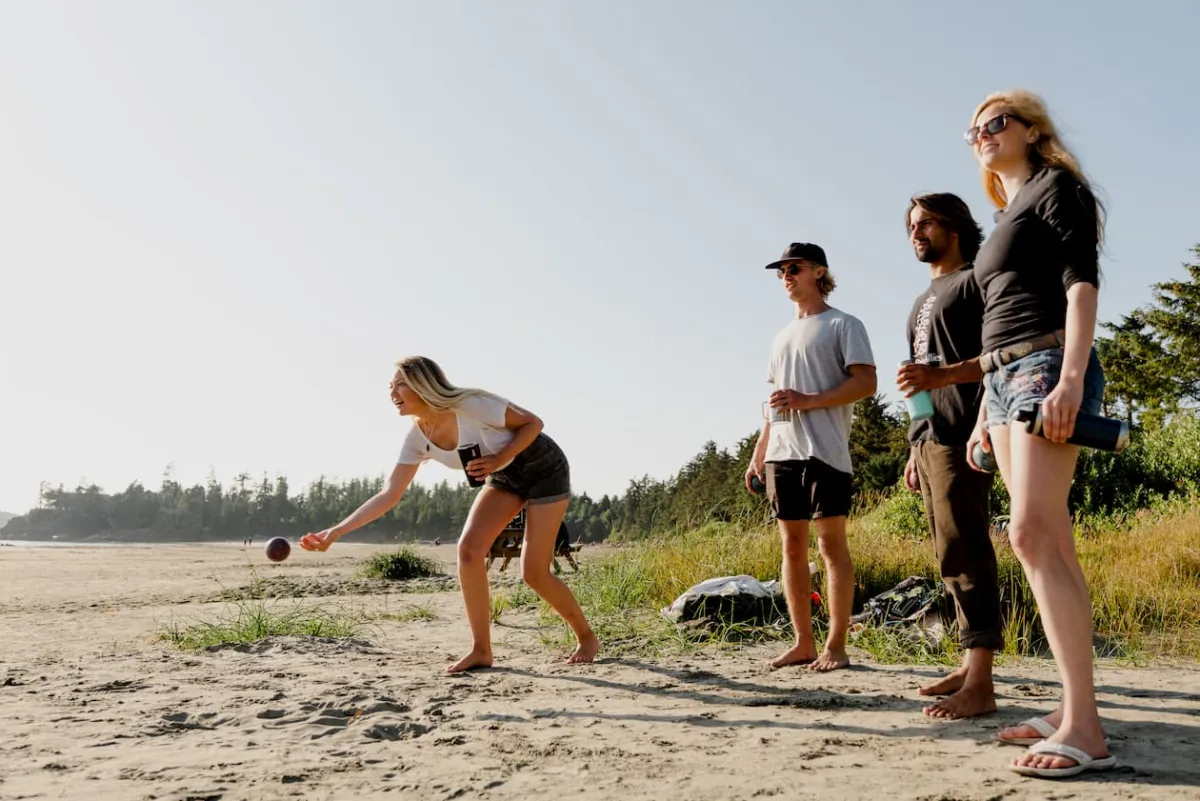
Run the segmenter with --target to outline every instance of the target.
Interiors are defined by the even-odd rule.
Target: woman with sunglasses
[[[495,540],[522,508],[527,508],[522,559],[522,579],[569,623],[579,644],[567,663],[593,662],[600,645],[570,589],[550,571],[553,549],[570,496],[569,465],[560,447],[544,433],[541,419],[505,399],[484,391],[450,385],[439,365],[426,357],[416,356],[399,361],[391,386],[391,401],[402,416],[411,416],[414,422],[401,448],[400,456],[384,488],[336,526],[304,536],[299,543],[307,550],[324,551],[344,535],[380,517],[399,502],[421,464],[432,459],[454,469],[464,469],[469,478],[484,484],[475,500],[458,543],[458,575],[473,642],[471,652],[445,670],[451,673],[492,666],[493,656],[490,638],[490,602],[485,560]],[[460,449],[469,444],[479,445],[479,455],[464,463]]]
[[[1092,619],[1088,589],[1075,552],[1068,497],[1079,449],[1068,443],[1078,412],[1099,413],[1105,380],[1093,344],[1099,280],[1098,251],[1103,229],[1103,211],[1076,159],[1063,144],[1041,98],[1022,90],[989,95],[977,109],[966,138],[980,164],[985,192],[997,209],[996,226],[976,256],[975,275],[984,296],[982,343],[986,397],[967,454],[978,440],[994,453],[1011,499],[1010,542],[1029,580],[1063,684],[1063,702],[1056,711],[999,732],[1000,742],[1030,746],[1010,767],[1019,773],[1054,778],[1113,767],[1096,705],[1093,678]],[[1042,404],[1045,437],[1034,436],[1014,421],[1018,412]]]

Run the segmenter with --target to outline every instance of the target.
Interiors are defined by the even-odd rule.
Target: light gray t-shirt
[[[825,392],[839,386],[850,377],[849,366],[858,364],[874,366],[873,356],[865,328],[859,319],[833,307],[817,315],[793,320],[776,335],[772,343],[767,379],[772,390],[789,389],[805,393]],[[841,406],[790,412],[791,422],[771,423],[765,460],[769,462],[816,459],[846,473],[852,472],[849,442],[853,404]]]

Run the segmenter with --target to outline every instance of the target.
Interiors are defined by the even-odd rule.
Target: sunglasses
[[[789,276],[794,276],[800,273],[805,266],[797,263],[792,263],[776,268],[777,277],[781,279],[786,275]]]
[[[990,119],[981,126],[975,126],[967,130],[964,135],[967,143],[972,146],[976,144],[980,137],[985,132],[992,137],[1007,129],[1009,118],[1028,126],[1028,122],[1015,114],[1004,113]]]

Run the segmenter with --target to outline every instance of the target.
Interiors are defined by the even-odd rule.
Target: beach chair
[[[496,559],[503,558],[499,572],[504,573],[512,559],[520,557],[524,534],[526,518],[526,510],[522,509],[506,526],[491,548],[487,558],[485,570],[489,570]],[[569,530],[564,521],[560,526],[554,547],[553,568],[556,573],[562,572],[558,561],[560,557],[566,559],[575,573],[580,569],[573,555],[582,546],[570,544]]]

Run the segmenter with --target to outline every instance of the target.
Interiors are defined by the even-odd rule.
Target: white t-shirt
[[[470,396],[455,409],[458,426],[458,441],[454,449],[443,450],[429,440],[419,426],[414,422],[402,445],[398,464],[420,464],[428,459],[432,459],[452,469],[464,468],[456,447],[474,442],[480,446],[481,455],[494,455],[508,445],[514,437],[514,432],[505,426],[506,413],[509,403],[506,399],[490,394]]]
[[[789,389],[804,393],[824,392],[835,388],[850,378],[848,367],[855,364],[875,365],[865,326],[855,317],[833,307],[820,314],[794,320],[777,333],[772,343],[767,379],[773,390]],[[853,404],[791,412],[792,422],[771,423],[765,460],[769,462],[816,459],[846,473],[852,472],[849,442]]]

